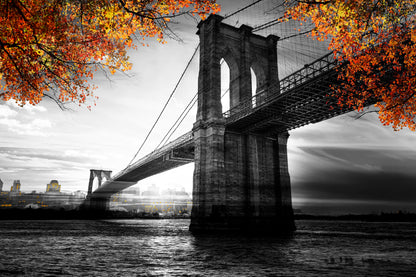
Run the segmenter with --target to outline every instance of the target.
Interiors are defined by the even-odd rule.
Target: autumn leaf
[[[348,0],[315,0],[313,1],[287,1],[289,8],[285,15],[286,21],[290,18],[301,21],[310,20],[314,23],[316,28],[311,34],[314,38],[321,40],[330,37],[331,41],[328,49],[332,51],[341,63],[348,62],[339,72],[339,84],[333,86],[338,103],[361,110],[369,103],[376,102],[379,109],[379,119],[385,125],[391,125],[396,131],[406,127],[415,132],[416,126],[416,45],[415,16],[416,0]]]
[[[68,102],[73,102],[83,105],[89,99],[96,99],[93,93],[95,88],[90,82],[98,68],[106,69],[112,72],[130,70],[132,66],[127,55],[127,50],[137,48],[134,38],[156,37],[161,43],[165,43],[164,34],[171,17],[184,13],[197,14],[203,18],[211,12],[215,13],[220,9],[215,0],[182,0],[178,1],[166,0],[92,0],[88,1],[80,0],[69,1],[53,0],[2,0],[0,4],[0,96],[4,101],[15,100],[20,106],[28,103],[34,105],[46,97],[51,98],[59,105]]]

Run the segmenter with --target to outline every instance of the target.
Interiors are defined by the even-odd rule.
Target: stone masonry
[[[190,230],[194,232],[214,231],[221,230],[276,233],[286,233],[294,230],[294,225],[286,148],[288,133],[274,133],[272,129],[267,134],[249,133],[239,130],[232,130],[227,128],[222,112],[221,99],[221,58],[226,61],[230,69],[230,108],[236,110],[239,104],[252,97],[250,67],[255,72],[257,79],[257,92],[266,90],[270,93],[279,93],[278,85],[277,58],[276,45],[279,37],[273,36],[263,37],[252,33],[252,28],[244,25],[237,28],[222,23],[222,16],[212,15],[198,25],[200,41],[200,67],[198,83],[198,109],[193,131],[195,146],[195,162],[193,196],[193,206]]]
[[[88,187],[87,198],[83,208],[87,208],[91,210],[104,211],[107,209],[108,204],[110,196],[108,195],[97,195],[91,198],[93,183],[94,179],[97,178],[98,180],[98,187],[101,187],[103,179],[110,180],[112,171],[91,169],[90,171],[90,175]]]

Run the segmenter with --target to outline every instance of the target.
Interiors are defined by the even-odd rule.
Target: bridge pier
[[[194,232],[219,231],[237,231],[277,233],[286,233],[295,230],[293,217],[287,157],[287,146],[288,133],[277,133],[272,130],[261,133],[247,133],[247,125],[242,129],[227,127],[222,111],[221,100],[221,82],[220,61],[223,57],[230,69],[230,99],[231,111],[240,109],[239,105],[252,98],[250,67],[254,70],[257,77],[258,86],[268,94],[279,93],[276,46],[278,38],[272,35],[266,38],[251,33],[251,28],[245,25],[237,28],[221,23],[222,17],[212,14],[208,19],[198,24],[200,40],[200,67],[198,85],[198,106],[197,119],[193,129],[195,148],[195,162],[192,212],[190,230]]]
[[[91,197],[86,199],[85,208],[90,211],[93,212],[104,212],[109,209],[108,208],[110,198],[106,197]]]
[[[103,193],[100,195],[96,195],[92,196],[93,181],[96,177],[98,180],[98,188],[100,188],[102,184],[102,179],[110,180],[112,171],[104,170],[90,169],[90,176],[89,180],[88,187],[87,197],[81,207],[82,209],[87,210],[94,212],[103,212],[108,209],[109,201],[110,197]]]
[[[97,178],[98,180],[98,187],[101,187],[103,178],[107,179],[105,180],[110,180],[112,171],[108,170],[102,170],[90,169],[90,176],[89,181],[88,190],[87,194],[88,196],[92,194],[92,190],[93,184],[94,179]]]
[[[269,137],[257,134],[244,134],[233,132],[227,132],[222,128],[217,126],[206,129],[195,130],[195,138],[196,142],[193,202],[193,206],[190,230],[196,232],[229,230],[227,231],[242,231],[258,233],[287,233],[295,230],[291,200],[290,179],[288,168],[286,142],[287,144],[288,133],[279,134],[274,137]]]

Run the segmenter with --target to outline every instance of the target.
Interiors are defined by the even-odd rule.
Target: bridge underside
[[[87,203],[91,209],[98,210],[107,209],[108,201],[112,195],[121,191],[137,183],[137,182],[146,178],[163,172],[194,161],[194,146],[192,137],[192,133],[187,133],[164,147],[153,152],[137,162],[128,167],[113,177],[112,179],[105,182],[90,195],[88,197],[89,204]]]
[[[277,37],[271,36],[265,38],[251,34],[251,28],[247,26],[237,28],[222,24],[220,17],[213,15],[198,26],[201,43],[200,50],[200,71],[198,83],[198,109],[197,118],[192,131],[150,154],[127,168],[105,183],[90,195],[90,203],[98,209],[105,209],[110,196],[130,186],[143,179],[190,162],[195,161],[192,217],[190,231],[232,230],[276,233],[294,231],[294,225],[287,157],[287,147],[288,131],[312,123],[318,122],[351,111],[339,109],[336,98],[331,98],[331,85],[337,82],[336,63],[331,55],[327,55],[280,81],[278,80],[276,47]],[[230,84],[230,102],[233,108],[222,115],[220,76],[220,61],[222,57],[230,63],[230,76],[234,78]],[[250,65],[262,72],[261,77],[262,90],[251,99]]]
[[[184,146],[180,148],[174,148],[160,156],[152,159],[147,162],[145,162],[138,166],[134,166],[126,171],[122,176],[114,178],[115,181],[126,182],[139,181],[146,178],[180,166],[194,161],[194,150],[191,142],[190,145]]]
[[[284,134],[289,130],[312,123],[324,120],[349,111],[338,108],[336,99],[328,97],[331,91],[330,85],[337,81],[337,72],[328,66],[326,71],[314,71],[308,75],[301,71],[303,80],[283,80],[280,84],[280,89],[284,93],[269,93],[265,98],[261,93],[255,96],[250,102],[250,107],[245,102],[243,107],[238,106],[224,116],[221,124],[225,135],[222,139],[224,146],[222,156],[226,155],[230,159],[237,157],[244,158],[241,153],[227,154],[236,145],[248,144],[248,149],[256,136],[264,136],[266,145],[268,139],[277,140],[278,134]],[[114,194],[135,184],[139,181],[146,178],[194,161],[195,157],[195,148],[197,144],[192,131],[165,146],[153,152],[113,177],[112,180],[106,182],[91,194],[92,205],[99,209],[106,208],[105,202]],[[224,180],[233,176],[239,170],[231,166],[228,173],[224,176]],[[263,153],[274,153],[273,147]],[[287,78],[299,78],[294,75]],[[263,167],[270,166],[266,162]],[[235,183],[231,178],[228,182]],[[221,210],[223,208],[213,208]]]

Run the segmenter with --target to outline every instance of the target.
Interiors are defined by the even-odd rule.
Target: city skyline
[[[28,191],[43,189],[47,180],[58,179],[65,191],[88,190],[89,169],[95,168],[113,170],[113,175],[124,168],[137,150],[171,91],[197,44],[196,21],[189,19],[174,27],[183,42],[169,40],[165,46],[149,40],[150,47],[141,47],[130,54],[134,66],[129,77],[118,73],[109,80],[103,75],[98,75],[93,82],[100,86],[96,93],[100,98],[92,111],[75,106],[71,107],[72,111],[62,111],[53,103],[45,101],[41,105],[20,107],[10,101],[0,103],[0,178],[4,181],[3,189],[17,179],[29,186]],[[416,164],[415,133],[405,130],[394,132],[390,127],[382,126],[374,112],[355,120],[353,113],[306,126],[291,131],[288,143],[289,170],[291,175],[294,206],[315,208],[320,205],[324,209],[345,207],[346,211],[358,209],[365,211],[377,208],[416,210],[415,198],[416,188],[413,184],[416,177],[415,168]],[[198,64],[194,62],[191,66],[189,74],[163,117],[164,122],[157,126],[149,141],[138,156],[146,155],[155,148],[171,124],[196,91]],[[153,183],[167,186],[184,186],[187,192],[192,191],[193,165],[188,165],[141,181],[137,186],[142,187]],[[195,107],[179,130],[174,137],[191,130],[195,117]],[[225,13],[234,10],[234,6],[223,1]]]
[[[181,186],[169,187],[162,186],[160,187],[156,184],[150,183],[152,184],[147,184],[139,188],[135,185],[128,188],[120,192],[124,192],[141,191],[141,192],[148,191],[152,191],[156,190],[160,192],[167,191],[175,191],[179,192],[181,191],[186,192],[185,187]],[[0,177],[0,192],[3,191],[3,192],[16,191],[23,192],[27,193],[36,191],[37,192],[42,193],[42,191],[32,190],[25,190],[24,183],[21,182],[20,179],[15,179],[10,185],[10,187],[5,186],[5,184]],[[51,179],[50,182],[45,184],[46,185],[45,192],[77,192],[81,191],[87,193],[87,190],[76,190],[78,191],[61,190],[61,186],[58,180]]]

